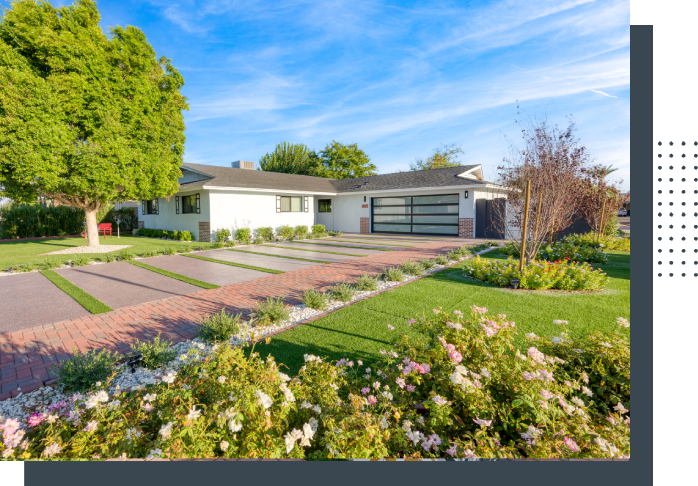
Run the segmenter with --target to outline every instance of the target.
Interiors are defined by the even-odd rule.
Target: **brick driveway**
[[[249,313],[257,301],[272,297],[284,296],[288,304],[299,304],[304,290],[310,288],[325,288],[337,281],[354,281],[363,273],[377,273],[387,266],[394,266],[409,258],[433,257],[457,246],[480,243],[484,240],[451,239],[431,242],[390,252],[382,252],[362,258],[316,266],[238,283],[189,295],[182,295],[119,309],[108,313],[87,316],[0,335],[0,401],[16,395],[18,386],[26,393],[38,388],[54,377],[50,372],[51,364],[66,358],[73,349],[86,350],[104,348],[123,352],[130,349],[129,344],[136,340],[150,340],[159,332],[177,342],[193,338],[200,317],[221,311]]]

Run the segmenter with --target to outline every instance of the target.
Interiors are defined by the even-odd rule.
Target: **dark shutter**
[[[142,215],[145,215],[146,213],[146,201],[144,200],[142,200]]]
[[[200,195],[198,192],[196,195],[196,213],[199,214],[200,214]]]
[[[159,201],[157,197],[154,201],[155,201],[155,214],[158,215],[159,213]]]
[[[177,196],[175,197],[176,207],[176,214],[179,214],[179,196]]]
[[[277,195],[276,198],[276,211],[277,213],[281,212],[281,196]]]
[[[306,195],[304,198],[304,212],[308,212],[309,211],[308,198]]]

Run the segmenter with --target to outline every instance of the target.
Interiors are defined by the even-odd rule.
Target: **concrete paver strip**
[[[138,260],[144,263],[175,273],[206,282],[218,285],[223,286],[269,276],[270,274],[253,270],[225,265],[221,265],[213,262],[184,257],[179,255],[161,256]]]
[[[302,269],[314,266],[323,265],[322,263],[307,262],[303,261],[282,258],[278,258],[261,255],[239,252],[223,250],[212,250],[212,251],[196,253],[197,255],[220,260],[233,262],[248,265],[275,270],[290,271]],[[245,247],[256,252],[255,247]]]
[[[282,248],[275,248],[272,244],[259,247],[253,247],[254,251],[293,257],[304,258],[327,261],[330,262],[337,262],[349,260],[359,256],[338,255],[323,253],[315,251],[304,251],[306,248],[297,250]]]
[[[0,277],[0,334],[64,320],[75,319],[92,314],[38,272],[33,272],[24,274]]]
[[[104,303],[115,309],[141,304],[170,297],[198,292],[201,288],[143,269],[125,262],[116,262],[102,265],[91,265],[59,270],[57,272],[73,283]]]
[[[303,243],[284,241],[282,246],[292,247],[296,246],[303,249],[315,249],[321,251],[331,251],[343,253],[347,253],[361,255],[373,255],[381,253],[388,253],[378,250],[356,248],[348,245],[345,247],[341,247],[336,245],[324,244],[319,241],[316,243]]]

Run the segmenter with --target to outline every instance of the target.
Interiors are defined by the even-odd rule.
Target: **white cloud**
[[[617,98],[617,96],[610,95],[604,92],[592,89],[589,89],[589,91],[596,93],[612,98]]]

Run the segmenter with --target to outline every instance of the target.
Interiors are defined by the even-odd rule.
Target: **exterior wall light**
[[[465,191],[464,194],[466,200],[468,197],[468,191]]]

